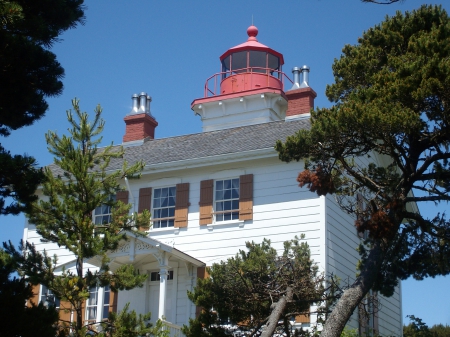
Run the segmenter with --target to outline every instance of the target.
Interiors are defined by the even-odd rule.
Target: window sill
[[[153,232],[168,232],[172,231],[176,234],[178,234],[180,230],[178,229],[180,228],[171,227],[155,228],[151,227],[151,228],[148,232],[148,233]]]
[[[238,225],[239,228],[243,228],[244,226],[245,221],[243,220],[230,220],[228,221],[222,221],[207,225],[208,230],[212,231],[214,228],[215,227],[222,227],[232,225]]]

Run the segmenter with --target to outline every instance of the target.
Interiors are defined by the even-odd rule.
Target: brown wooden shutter
[[[201,181],[200,188],[200,203],[199,201],[200,209],[200,215],[199,224],[202,225],[212,224],[213,216],[212,212],[213,196],[213,192],[214,180],[205,180]]]
[[[295,316],[295,322],[298,323],[310,323],[310,316],[309,312],[301,315],[299,315]]]
[[[248,174],[240,176],[240,185],[239,208],[239,220],[253,220],[253,174]]]
[[[150,187],[146,188],[141,188],[139,191],[139,198],[138,209],[138,213],[142,213],[144,209],[145,210],[150,210],[151,208],[151,204],[152,188]]]
[[[39,304],[40,296],[40,286],[39,284],[37,285],[32,285],[32,296],[27,302],[27,306],[30,307],[32,306],[31,303],[38,305]]]
[[[64,323],[68,325],[71,319],[71,309],[72,307],[70,303],[66,301],[60,301],[59,318],[59,320],[64,322]]]
[[[174,228],[182,228],[187,227],[188,216],[189,198],[189,183],[181,183],[176,185],[176,196],[175,215],[175,219]]]
[[[111,290],[110,293],[110,299],[109,308],[109,312],[117,312],[118,294],[118,292],[115,292]]]
[[[129,192],[127,191],[118,191],[116,194],[116,201],[120,201],[125,204],[128,204],[129,196]]]

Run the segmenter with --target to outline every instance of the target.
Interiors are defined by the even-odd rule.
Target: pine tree
[[[15,336],[28,337],[38,336],[43,337],[56,337],[58,314],[54,307],[45,308],[42,304],[37,305],[31,301],[33,296],[31,284],[27,283],[24,277],[19,277],[13,274],[17,271],[17,266],[13,257],[5,251],[0,248],[0,303],[2,303],[0,310],[0,327],[2,337],[17,337]]]
[[[444,275],[450,273],[450,222],[440,213],[429,220],[415,211],[417,204],[448,202],[450,198],[450,142],[450,17],[440,6],[423,6],[415,11],[397,14],[365,32],[355,45],[345,45],[341,58],[335,61],[333,67],[335,83],[327,87],[326,94],[335,105],[329,109],[318,109],[312,113],[311,130],[299,132],[284,143],[278,142],[276,146],[281,160],[287,161],[304,159],[306,164],[298,179],[299,183],[320,195],[335,194],[342,208],[356,217],[356,230],[369,236],[360,247],[361,260],[359,274],[352,286],[344,292],[328,318],[321,335],[338,337],[352,313],[371,288],[386,296],[392,295],[399,279],[405,279],[411,276],[419,280],[429,276]]]
[[[2,84],[0,92],[0,137],[7,137],[12,131],[32,124],[37,120],[43,117],[48,107],[46,98],[59,95],[62,91],[63,85],[61,80],[64,75],[64,70],[57,60],[55,55],[49,49],[61,33],[83,22],[84,16],[83,0],[18,0],[12,1],[0,0],[0,83]],[[34,194],[36,188],[42,179],[42,175],[36,164],[35,159],[27,155],[14,155],[2,146],[0,141],[0,198],[0,215],[9,214],[17,214],[27,209],[36,198]]]
[[[190,325],[183,328],[183,332],[187,337],[228,336],[233,336],[236,329],[248,334],[273,336],[274,332],[290,336],[292,332],[291,319],[297,315],[305,314],[309,315],[309,309],[313,302],[318,304],[326,299],[323,275],[319,274],[316,266],[311,259],[309,247],[306,242],[301,242],[297,239],[285,243],[282,255],[278,255],[277,251],[272,247],[269,240],[265,239],[260,245],[250,241],[246,243],[246,251],[242,250],[234,257],[213,265],[207,269],[209,276],[204,279],[199,279],[193,291],[188,293],[188,297],[202,310],[198,318],[190,320]]]
[[[60,300],[69,302],[76,314],[75,330],[79,336],[84,336],[82,309],[83,303],[89,296],[89,287],[110,284],[112,290],[130,289],[136,286],[141,286],[146,277],[137,273],[131,265],[125,265],[113,273],[109,271],[106,251],[116,249],[120,241],[126,239],[126,231],[130,231],[138,235],[144,235],[134,228],[149,227],[149,211],[129,217],[130,206],[110,197],[120,190],[120,181],[126,177],[130,179],[138,177],[144,165],[141,161],[129,167],[123,160],[123,148],[110,145],[103,148],[97,148],[101,141],[99,135],[104,127],[104,122],[101,118],[102,107],[96,106],[94,119],[90,121],[87,112],[81,112],[78,99],[72,101],[74,113],[70,110],[66,113],[71,127],[69,131],[70,135],[61,137],[51,131],[47,133],[46,138],[49,150],[55,157],[54,164],[44,168],[45,180],[42,186],[42,198],[34,204],[29,214],[29,222],[36,225],[37,232],[45,240],[55,243],[71,252],[76,260],[75,271],[65,270],[60,274],[55,274],[56,258],[50,258],[44,253],[37,252],[34,246],[27,243],[25,249],[27,253],[24,259],[17,251],[15,255],[20,262],[22,273],[28,276],[28,280],[34,284],[41,283],[47,286]],[[93,211],[102,205],[112,207],[112,215],[109,222],[98,225],[93,222]],[[84,261],[98,255],[103,256],[103,265],[98,272],[85,271]],[[111,163],[123,163],[120,170],[110,170]]]

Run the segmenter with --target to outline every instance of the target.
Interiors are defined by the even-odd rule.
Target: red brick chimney
[[[314,107],[314,100],[317,95],[313,89],[309,87],[309,66],[304,66],[301,68],[295,67],[292,71],[294,75],[294,85],[290,90],[285,92],[285,94],[288,100],[288,107],[286,113],[286,118],[290,118],[300,116],[300,115],[309,113]],[[300,73],[304,74],[303,75],[303,82],[299,84],[300,80]]]
[[[123,143],[135,141],[143,140],[147,138],[154,139],[155,129],[158,124],[150,112],[150,103],[152,99],[143,91],[139,96],[135,93],[132,97],[133,103],[133,107],[131,111],[124,119],[126,126],[126,131],[123,137]]]

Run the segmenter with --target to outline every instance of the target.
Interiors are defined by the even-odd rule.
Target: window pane
[[[234,179],[233,178],[232,183],[233,188],[238,189],[239,189],[239,179]]]
[[[231,207],[231,201],[225,201],[224,204],[224,210],[229,210],[233,209]]]
[[[158,209],[154,210],[154,212],[153,217],[156,218],[160,218],[161,216],[161,210],[159,209]]]
[[[161,207],[167,207],[168,205],[168,198],[165,198],[161,199]]]
[[[216,181],[216,190],[222,190],[223,188],[223,181]]]
[[[164,198],[168,196],[168,189],[166,188],[162,188],[161,191],[161,198]]]
[[[169,208],[169,217],[174,217],[175,209],[176,208]]]
[[[239,209],[239,201],[237,200],[233,200],[232,203],[232,209],[234,210]]]
[[[164,218],[168,217],[168,210],[169,209],[165,208],[160,211],[162,211],[161,213],[161,217]]]
[[[242,52],[238,52],[234,53],[231,55],[232,59],[231,64],[232,70],[240,69],[248,67],[247,66],[247,51],[240,51]]]
[[[159,198],[161,193],[161,189],[155,189],[154,192],[154,198]]]
[[[169,198],[169,202],[168,206],[175,206],[175,198],[174,196],[170,196]]]
[[[105,289],[103,304],[104,302],[104,305],[109,305],[110,301],[110,291],[106,291]]]
[[[224,195],[223,199],[231,199],[231,190],[226,190],[224,191]]]
[[[169,220],[168,223],[169,228],[170,227],[174,227],[174,220]]]
[[[217,212],[225,210],[223,208],[223,202],[217,202],[216,205],[216,210]]]
[[[103,309],[103,312],[102,319],[107,319],[109,315],[109,306],[107,306],[105,305]]]
[[[154,199],[153,207],[155,208],[159,208],[161,205],[161,199]]]
[[[175,197],[176,193],[176,187],[171,187],[169,190],[169,196],[171,196]]]
[[[223,185],[225,190],[226,189],[230,189],[231,187],[231,180],[224,180]]]
[[[95,307],[89,307],[88,310],[88,320],[94,320],[95,322],[96,318],[97,308]]]
[[[232,192],[232,196],[230,197],[234,198],[232,199],[239,198],[239,191],[235,189],[233,189]]]
[[[217,190],[215,196],[216,194],[216,200],[222,200],[223,198],[223,191],[221,190]]]

